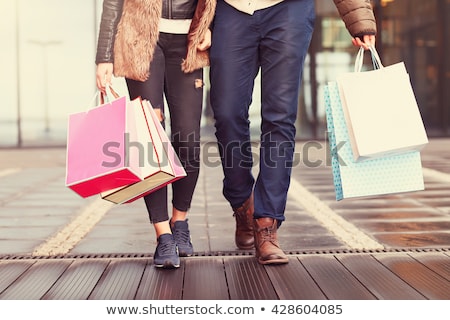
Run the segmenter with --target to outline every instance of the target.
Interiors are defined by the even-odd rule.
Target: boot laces
[[[273,231],[273,229],[268,227],[266,227],[261,230],[261,238],[264,242],[265,241],[271,242],[275,244],[276,243],[275,234]]]

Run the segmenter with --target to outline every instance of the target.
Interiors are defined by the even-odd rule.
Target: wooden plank
[[[226,276],[231,300],[272,300],[279,299],[266,272],[264,267],[258,263],[254,256],[249,257],[236,257],[224,258]],[[275,268],[278,266],[270,266]]]
[[[37,261],[34,260],[14,260],[10,261],[0,261],[0,294],[7,288],[19,277],[29,268]]]
[[[0,295],[0,299],[4,300],[8,299],[17,300],[39,300],[54,284],[73,261],[68,259],[60,259],[56,260],[41,260],[36,262],[27,270],[9,287]]]
[[[145,268],[148,263],[149,259],[113,259],[110,263],[91,294],[88,298],[90,300],[133,300],[137,292],[139,284],[143,275]]]
[[[155,268],[153,264],[148,264],[145,269],[138,291],[135,298],[137,300],[182,300],[184,268],[185,267],[183,262],[180,267],[176,269],[165,269]]]
[[[376,299],[333,255],[306,255],[299,257],[300,261],[305,267],[309,273],[313,278],[327,298],[331,300],[365,300]]]
[[[265,269],[270,279],[278,297],[281,300],[321,300],[326,299],[326,297],[297,258],[291,257],[290,256],[288,264],[273,267],[268,265]]]
[[[424,265],[413,259],[412,257],[405,253],[400,253],[392,254],[379,254],[375,255],[375,258],[382,263],[399,277],[422,294],[429,299],[450,299],[450,282]]]
[[[446,232],[441,232],[435,231],[433,232],[423,232],[403,233],[399,232],[387,233],[379,233],[374,235],[378,241],[385,244],[390,247],[422,248],[430,248],[447,247],[450,242],[450,233]]]
[[[50,290],[43,296],[42,300],[83,300],[87,299],[109,264],[110,260],[108,259],[92,259],[86,260],[82,260],[74,261]]]
[[[192,257],[185,260],[185,274],[183,296],[183,300],[228,300],[229,298],[227,287],[227,282],[225,276],[223,262],[222,258],[214,257]]]
[[[443,253],[409,253],[409,255],[423,264],[444,278],[448,281],[450,281],[450,261],[449,257]]]
[[[426,298],[394,274],[370,255],[343,255],[336,255],[336,257],[361,283],[374,295],[379,299],[396,300],[421,300]]]

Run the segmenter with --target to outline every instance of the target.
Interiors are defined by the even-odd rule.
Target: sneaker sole
[[[194,253],[179,252],[179,257],[189,257],[193,256]]]
[[[179,257],[189,257],[193,255],[194,255],[194,249],[192,245],[189,246],[189,245],[183,247],[183,249],[180,249],[180,247],[177,243],[178,249],[178,253]]]
[[[166,261],[163,263],[156,263],[154,264],[156,268],[165,269],[175,269],[180,267],[180,265],[179,263],[177,264],[170,261]]]
[[[179,268],[180,266],[180,264],[176,264],[165,262],[167,263],[161,264],[155,264],[156,269],[157,268],[166,269],[172,269]]]

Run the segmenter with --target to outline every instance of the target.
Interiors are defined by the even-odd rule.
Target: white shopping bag
[[[355,162],[390,155],[395,155],[414,150],[420,151],[428,142],[426,131],[423,122],[405,65],[403,62],[384,67],[374,47],[370,47],[371,55],[375,70],[361,72],[364,49],[359,50],[355,64],[355,72],[347,73],[338,76],[336,80],[339,87],[339,91]]]

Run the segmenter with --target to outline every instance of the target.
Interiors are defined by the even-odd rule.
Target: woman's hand
[[[202,51],[204,51],[210,48],[211,44],[212,35],[210,29],[208,29],[205,34],[204,37],[200,43],[197,47],[197,50]]]
[[[97,88],[104,94],[106,94],[106,86],[111,84],[112,77],[113,71],[113,63],[100,63],[97,65],[96,74],[96,80]]]
[[[364,35],[362,40],[358,37],[353,38],[352,41],[353,45],[357,47],[364,47],[365,51],[369,49],[369,46],[375,46],[376,39],[375,35]]]

